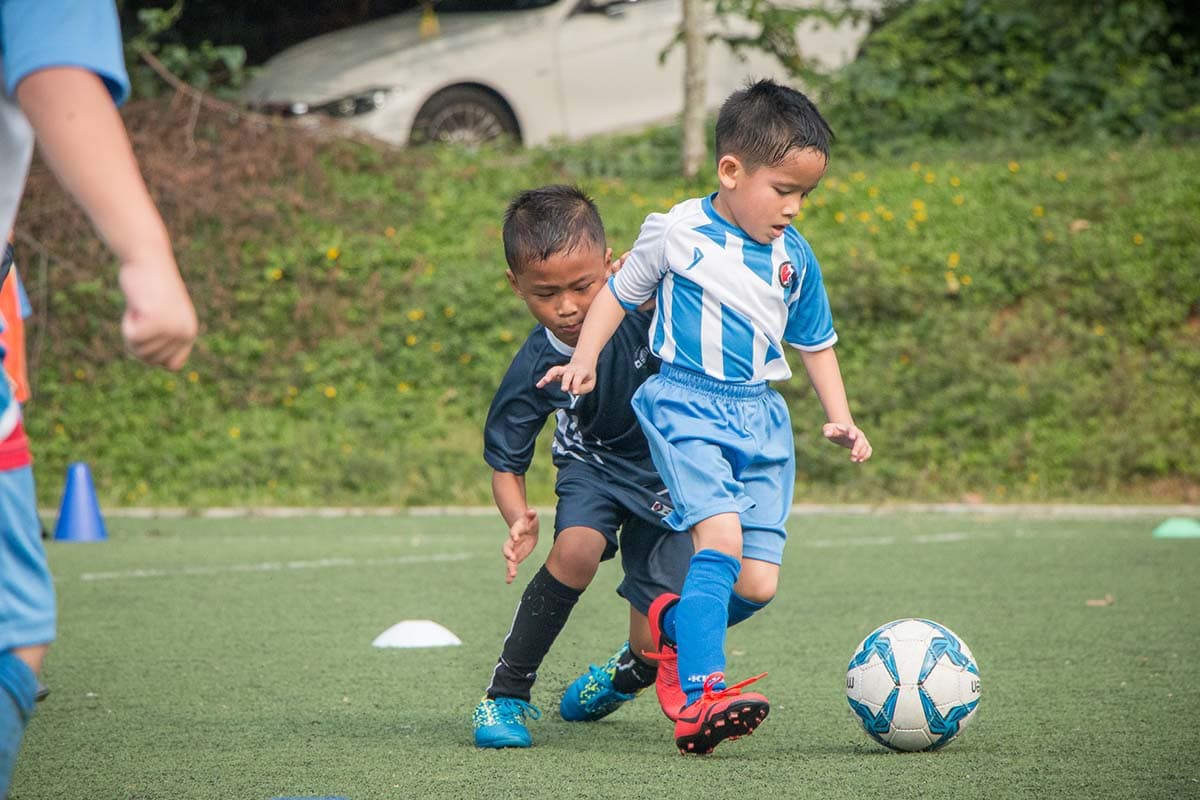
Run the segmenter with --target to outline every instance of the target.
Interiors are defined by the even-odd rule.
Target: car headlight
[[[377,110],[385,106],[391,90],[383,88],[373,88],[319,104],[310,104],[303,102],[279,102],[258,104],[258,109],[264,112],[290,117],[296,117],[314,114],[321,114],[338,118],[352,117]]]

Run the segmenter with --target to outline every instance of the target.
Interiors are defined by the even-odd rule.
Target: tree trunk
[[[685,56],[684,81],[684,104],[682,120],[682,170],[685,177],[690,178],[696,175],[707,154],[705,133],[706,113],[706,78],[707,44],[705,40],[705,17],[704,0],[683,0],[683,32]]]

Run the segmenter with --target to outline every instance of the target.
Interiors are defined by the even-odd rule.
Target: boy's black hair
[[[723,155],[733,155],[739,158],[747,169],[780,164],[791,150],[813,148],[828,159],[833,132],[810,99],[799,91],[765,78],[729,95],[721,108],[716,125],[716,157],[718,161]]]
[[[605,231],[598,211],[592,199],[577,187],[564,185],[549,185],[521,192],[509,204],[504,216],[503,235],[505,257],[510,269],[518,273],[526,264],[545,260],[556,254],[570,252],[584,242],[595,245],[603,252],[606,246]]]

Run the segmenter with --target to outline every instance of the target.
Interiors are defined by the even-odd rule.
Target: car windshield
[[[561,0],[436,0],[434,7],[438,13],[499,11],[513,11],[534,9],[553,5]]]

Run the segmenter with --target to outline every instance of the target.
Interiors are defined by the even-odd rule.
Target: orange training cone
[[[106,541],[107,533],[97,500],[90,470],[86,463],[77,462],[71,464],[68,469],[66,483],[53,538],[57,541],[78,542],[91,542]]]

